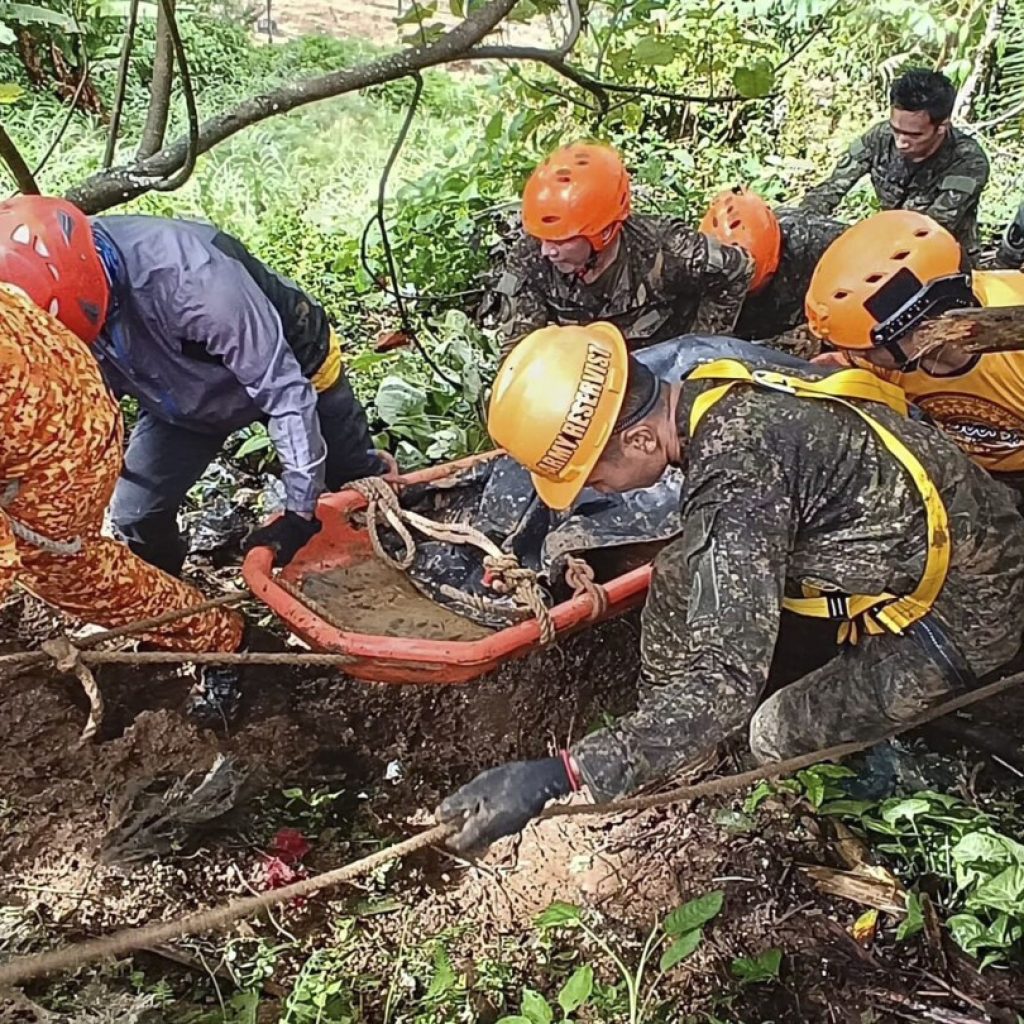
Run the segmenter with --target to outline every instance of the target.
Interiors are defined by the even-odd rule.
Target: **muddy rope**
[[[15,957],[0,966],[0,989],[20,984],[51,973],[70,970],[107,957],[121,956],[189,935],[213,931],[281,903],[319,892],[363,876],[387,864],[444,841],[453,830],[447,824],[438,826],[344,866],[278,889],[192,913],[174,920],[129,929],[48,952]],[[548,808],[540,818],[614,815],[645,810],[714,795],[737,791],[755,783],[788,775],[821,762],[840,759],[980,701],[995,697],[1024,682],[1023,671],[941,703],[913,720],[867,740],[846,742],[730,776],[675,788],[665,792],[589,806],[565,805]]]

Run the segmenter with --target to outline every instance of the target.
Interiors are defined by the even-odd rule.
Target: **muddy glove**
[[[269,547],[275,551],[274,565],[281,567],[288,565],[300,549],[306,545],[322,528],[322,524],[315,516],[308,519],[293,511],[286,511],[284,514],[266,526],[253,530],[242,543],[243,552],[247,552],[257,547]]]
[[[464,851],[477,846],[486,846],[498,839],[521,831],[530,820],[538,815],[549,800],[567,795],[575,788],[569,778],[564,760],[559,756],[540,760],[509,763],[486,771],[448,797],[436,811],[437,821],[460,828],[447,842],[455,851]]]

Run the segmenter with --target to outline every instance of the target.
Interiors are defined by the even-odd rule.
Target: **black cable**
[[[396,264],[387,231],[385,216],[385,203],[388,180],[407,137],[420,101],[424,85],[422,75],[417,70],[411,74],[415,83],[413,96],[380,178],[378,191],[376,221],[378,225],[392,287],[391,293],[396,301],[403,332],[409,337],[426,363],[439,377],[456,390],[461,389],[461,382],[447,374],[428,353],[419,338],[405,304],[405,298],[401,293]],[[361,255],[365,253],[368,224],[361,241]]]
[[[37,164],[32,175],[37,178],[44,169],[69,128],[74,116],[77,107],[89,78],[90,66],[87,49],[80,41],[78,47],[79,52],[80,78],[70,102],[67,112],[59,129],[52,139],[48,148]]]

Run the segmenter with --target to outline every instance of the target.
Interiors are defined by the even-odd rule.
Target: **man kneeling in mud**
[[[538,495],[553,509],[568,508],[586,484],[610,493],[653,485],[669,465],[685,466],[687,474],[682,536],[659,553],[642,621],[640,698],[637,710],[551,758],[502,765],[484,772],[444,801],[437,816],[458,830],[449,842],[464,850],[519,831],[551,800],[587,786],[596,802],[610,801],[702,757],[714,744],[748,726],[753,755],[762,763],[873,736],[906,721],[1006,663],[1018,652],[1024,627],[1024,524],[1006,491],[932,426],[908,419],[904,392],[862,370],[846,370],[822,379],[750,368],[726,358],[700,367],[679,383],[665,383],[628,355],[622,335],[610,324],[543,328],[521,342],[497,374],[489,415],[491,436],[532,473]],[[836,622],[840,642],[859,640],[821,667],[762,701],[783,609]]]

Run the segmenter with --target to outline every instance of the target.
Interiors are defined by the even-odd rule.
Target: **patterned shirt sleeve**
[[[641,695],[637,711],[583,740],[572,749],[587,784],[597,800],[611,800],[688,763],[722,739],[744,727],[757,706],[767,679],[779,624],[788,557],[796,530],[796,517],[777,442],[766,420],[749,415],[751,398],[742,394],[725,398],[704,418],[691,453],[683,536],[659,554],[643,619]]]
[[[877,127],[856,140],[838,162],[830,177],[825,181],[809,190],[798,207],[809,212],[827,216],[833,213],[847,194],[865,174],[870,171]]]
[[[989,161],[979,146],[967,146],[963,158],[950,166],[939,183],[939,192],[928,206],[921,210],[959,239],[963,239],[971,233],[972,223],[977,214],[979,198],[988,181],[989,175]]]

